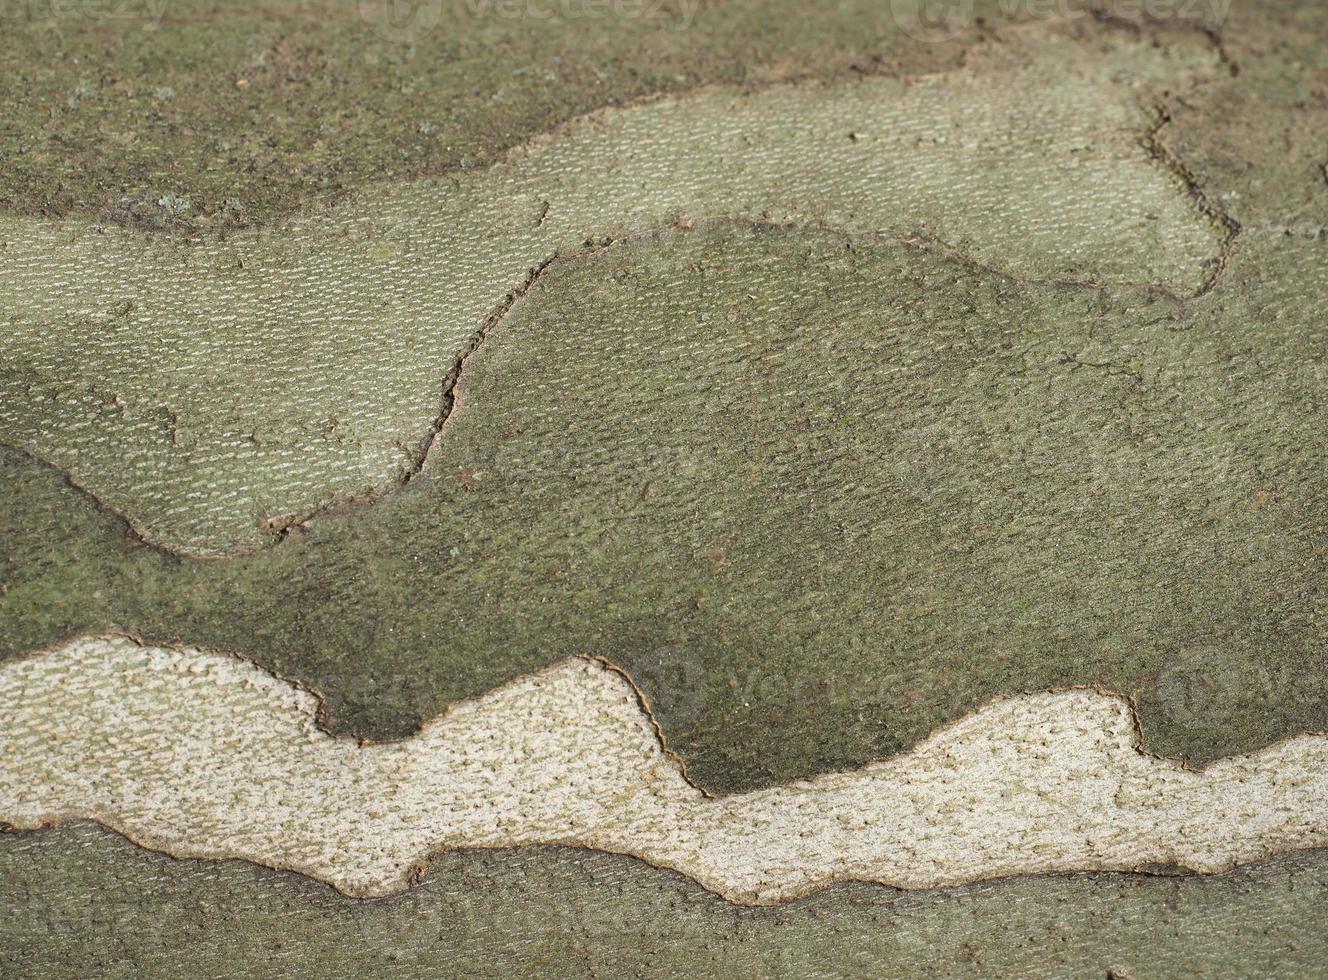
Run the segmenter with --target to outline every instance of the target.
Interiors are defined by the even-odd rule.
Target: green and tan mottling
[[[346,499],[387,492],[422,466],[433,434],[451,409],[457,363],[509,297],[555,256],[679,221],[724,217],[837,230],[852,236],[920,240],[1022,279],[1146,285],[1183,296],[1202,292],[1221,266],[1229,231],[1190,196],[1174,165],[1150,155],[1144,142],[1155,113],[1145,93],[1189,87],[1219,69],[1209,46],[1191,43],[1160,51],[1136,39],[1104,45],[1091,55],[1068,48],[1059,32],[1026,31],[964,72],[911,83],[875,78],[834,85],[775,86],[754,94],[717,90],[586,116],[484,169],[443,179],[374,186],[338,205],[255,231],[181,241],[69,219],[0,218],[0,318],[7,332],[7,359],[0,367],[0,441],[46,459],[127,519],[147,540],[186,555],[219,556],[269,545],[280,531]]]
[[[1292,856],[1213,878],[1088,875],[1015,879],[920,894],[876,886],[842,886],[776,909],[738,909],[674,875],[619,857],[554,848],[441,854],[418,889],[388,900],[354,901],[305,879],[240,863],[178,861],[145,851],[97,827],[75,825],[40,834],[0,834],[0,905],[12,911],[0,919],[0,973],[17,978],[248,976],[332,980],[378,975],[409,977],[891,977],[1167,978],[1301,977],[1318,975],[1328,955],[1328,859],[1321,851]]]
[[[1213,52],[1223,63],[1199,85],[1145,94],[1161,115],[1148,149],[1241,233],[1214,291],[1192,303],[1120,289],[1066,289],[1025,284],[919,252],[758,228],[704,228],[558,265],[470,365],[437,470],[384,502],[334,515],[268,553],[230,562],[186,562],[150,548],[47,465],[0,448],[0,655],[20,655],[80,632],[114,627],[241,652],[328,695],[325,725],[380,738],[403,735],[448,704],[571,652],[601,653],[632,671],[698,783],[726,792],[889,755],[997,692],[1092,681],[1136,696],[1152,747],[1201,760],[1328,725],[1325,653],[1324,252],[1328,213],[1328,11],[1321,0],[1147,5],[1202,14],[1154,19],[1126,2],[1064,23],[1064,44],[1085,55],[1123,40]],[[484,168],[508,150],[592,110],[704,87],[954,72],[1010,42],[1010,20],[1038,21],[1044,5],[978,0],[972,25],[944,44],[913,42],[880,0],[711,0],[683,26],[676,4],[660,18],[503,18],[468,0],[443,7],[439,27],[394,40],[343,0],[170,0],[160,19],[98,15],[107,5],[0,0],[0,206],[13,213],[124,223],[170,235],[225,235],[343,200],[368,186]],[[441,855],[422,887],[392,901],[352,902],[304,879],[242,864],[172,861],[92,827],[0,837],[0,973],[21,977],[487,975],[1309,976],[1324,970],[1328,866],[1320,854],[1295,855],[1212,879],[1088,876],[1022,879],[918,895],[848,885],[778,909],[736,909],[673,875],[618,857],[557,849]],[[641,338],[614,351],[629,316]],[[742,334],[741,357],[715,339]]]
[[[702,786],[722,792],[775,783],[893,753],[999,693],[1090,683],[1137,697],[1149,747],[1201,761],[1328,726],[1328,676],[1324,669],[1325,446],[1321,418],[1328,350],[1315,312],[1328,278],[1322,242],[1298,238],[1241,239],[1218,289],[1188,302],[1147,290],[1028,284],[911,247],[857,243],[829,234],[718,224],[626,243],[553,267],[466,365],[453,414],[424,477],[370,505],[324,516],[271,551],[223,562],[177,560],[132,541],[123,526],[38,463],[5,457],[3,643],[11,655],[107,627],[241,653],[320,692],[331,728],[378,738],[403,735],[453,702],[573,653],[600,655],[625,668],[653,701],[665,734]]]
[[[163,228],[229,227],[267,221],[379,179],[407,178],[488,163],[496,154],[592,109],[716,82],[757,86],[778,80],[858,74],[917,75],[961,66],[970,47],[1013,20],[1044,21],[1046,5],[978,0],[972,25],[942,44],[919,43],[902,31],[891,11],[910,6],[863,0],[809,6],[802,0],[707,0],[687,14],[680,2],[649,3],[659,16],[510,17],[496,11],[520,5],[461,0],[436,3],[437,24],[406,32],[384,31],[351,0],[124,0],[108,4],[42,0],[6,0],[0,7],[0,113],[9,123],[0,134],[0,203],[24,213],[86,213]],[[1197,174],[1210,195],[1229,201],[1240,221],[1325,221],[1328,201],[1320,170],[1328,155],[1315,137],[1327,116],[1323,5],[1295,0],[1161,0],[1146,6],[1163,19],[1142,18],[1139,4],[1071,2],[1073,29],[1090,37],[1101,27],[1160,35],[1211,29],[1241,74],[1195,98],[1172,102]],[[575,10],[604,11],[611,5],[573,4]]]

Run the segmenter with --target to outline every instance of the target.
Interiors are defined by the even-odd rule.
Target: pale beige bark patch
[[[1076,870],[1129,870],[1167,862],[1210,873],[1277,852],[1328,843],[1328,738],[1307,735],[1194,772],[1139,752],[1132,709],[1119,698],[1087,690],[1036,693],[1001,700],[940,731],[905,755],[858,769],[728,798],[710,799],[687,782],[627,678],[597,661],[572,658],[455,707],[402,743],[364,745],[320,731],[315,697],[237,658],[199,651],[144,647],[121,637],[89,638],[0,667],[0,819],[22,829],[73,819],[95,819],[148,846],[183,857],[237,857],[310,875],[354,896],[377,896],[404,889],[437,849],[562,843],[630,854],[683,873],[736,903],[769,905],[847,878],[921,889],[1007,875]]]

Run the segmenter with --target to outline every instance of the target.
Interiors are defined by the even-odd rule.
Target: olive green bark
[[[486,164],[499,152],[591,109],[715,82],[754,84],[809,75],[846,75],[858,70],[916,73],[954,66],[964,45],[920,46],[898,31],[887,4],[858,0],[837,10],[813,11],[795,0],[711,4],[647,1],[638,15],[620,15],[608,4],[570,4],[573,16],[519,16],[522,6],[501,0],[427,0],[398,24],[383,16],[390,4],[334,0],[273,3],[262,0],[126,0],[103,4],[47,0],[9,0],[0,10],[6,41],[0,60],[0,110],[9,122],[0,138],[0,204],[26,212],[91,212],[104,218],[182,230],[260,223],[371,181],[405,178]]]
[[[442,854],[420,886],[406,895],[375,901],[353,901],[299,877],[239,863],[180,861],[143,851],[103,829],[76,825],[36,835],[0,835],[0,904],[12,911],[0,920],[0,972],[11,978],[260,976],[332,979],[369,976],[912,977],[1009,976],[1047,978],[1303,977],[1320,975],[1328,950],[1322,919],[1328,904],[1328,857],[1312,851],[1214,877],[1082,875],[1017,879],[915,894],[876,886],[842,886],[778,909],[743,909],[728,904],[675,875],[620,857],[560,848]]]
[[[570,653],[598,653],[631,672],[697,783],[722,793],[894,753],[994,694],[1086,682],[1136,696],[1148,745],[1198,762],[1327,725],[1323,295],[1328,287],[1328,17],[1323,3],[1238,1],[1194,16],[1140,17],[1124,4],[1068,19],[1065,44],[1088,50],[1128,37],[1153,45],[1207,46],[1221,66],[1200,84],[1148,93],[1158,127],[1140,143],[1232,237],[1214,288],[1198,298],[1012,279],[926,250],[759,226],[700,225],[557,262],[468,362],[435,465],[407,488],[324,517],[270,551],[230,561],[186,561],[151,547],[49,465],[0,448],[0,655],[17,656],[82,632],[112,629],[235,651],[319,691],[332,730],[397,738],[450,703]],[[470,171],[585,111],[705,86],[963,71],[978,50],[1002,49],[1010,23],[1040,20],[1038,5],[982,0],[968,26],[938,44],[914,41],[880,0],[807,6],[802,0],[663,5],[660,17],[511,18],[467,0],[396,26],[350,3],[173,2],[117,9],[24,0],[0,7],[0,206],[20,214],[77,215],[177,235],[221,236],[352,196],[370,183]],[[0,974],[19,976],[202,976],[525,975],[1308,976],[1324,971],[1325,858],[1305,853],[1210,879],[1092,875],[1007,881],[923,895],[845,886],[777,910],[736,909],[677,877],[622,858],[560,850],[442,854],[419,889],[391,901],[354,903],[304,879],[242,864],[172,861],[90,827],[0,837]]]
[[[1321,299],[1328,197],[1322,144],[1328,57],[1318,5],[1235,3],[1216,17],[1137,18],[1111,8],[1067,19],[1065,44],[1096,47],[1121,34],[1161,45],[1207,43],[1226,67],[1201,86],[1155,94],[1160,124],[1145,146],[1235,239],[1214,290],[1190,302],[1152,293],[1018,281],[915,249],[739,226],[628,244],[555,267],[470,362],[436,467],[402,491],[323,519],[270,552],[226,562],[188,562],[156,552],[38,461],[6,452],[0,508],[0,648],[14,656],[85,630],[112,628],[237,651],[324,694],[328,725],[379,739],[402,735],[455,700],[571,652],[600,653],[632,672],[697,780],[716,791],[769,783],[890,753],[999,692],[1093,682],[1137,696],[1151,746],[1200,761],[1324,725]],[[1001,48],[1007,21],[1040,19],[1021,5],[978,4],[973,22],[941,44],[919,43],[902,32],[890,6],[872,2],[805,13],[743,2],[707,6],[693,18],[510,20],[473,4],[405,34],[349,7],[173,4],[158,17],[107,17],[34,4],[8,9],[0,197],[17,211],[77,212],[194,232],[270,220],[370,182],[472,167],[586,109],[714,81],[758,85],[779,79],[962,70],[976,43]]]
[[[996,693],[1065,684],[1100,684],[1137,697],[1150,746],[1201,761],[1325,725],[1323,666],[1323,345],[1316,315],[1324,290],[1325,152],[1328,58],[1319,6],[1242,3],[1154,21],[1111,9],[1069,18],[1065,44],[1099,46],[1120,34],[1159,44],[1209,44],[1225,68],[1186,92],[1156,93],[1159,127],[1144,146],[1237,238],[1214,290],[1190,302],[1151,293],[1021,282],[908,248],[736,227],[629,244],[555,268],[470,361],[436,467],[404,490],[322,519],[266,554],[210,564],[155,552],[40,462],[6,451],[0,507],[0,647],[13,656],[86,630],[111,628],[238,651],[323,693],[327,725],[376,738],[399,737],[449,703],[571,652],[599,653],[632,672],[697,780],[721,792],[849,765],[895,751]],[[350,5],[177,4],[123,18],[31,3],[8,9],[0,198],[18,211],[78,212],[192,233],[273,219],[372,182],[472,167],[586,109],[718,81],[755,85],[797,77],[961,71],[975,44],[1002,46],[1004,23],[1039,18],[1021,5],[978,4],[972,23],[939,45],[912,40],[887,4],[845,4],[816,14],[737,2],[649,17],[530,20],[466,3],[400,29]]]
[[[7,322],[10,356],[0,368],[0,440],[58,466],[155,544],[192,557],[221,557],[270,545],[286,530],[345,500],[386,492],[418,471],[452,406],[464,356],[550,259],[679,221],[723,217],[838,230],[847,236],[923,240],[1018,278],[1147,285],[1183,296],[1204,292],[1222,266],[1232,232],[1208,204],[1194,197],[1162,150],[1146,145],[1157,118],[1151,99],[1169,87],[1187,91],[1221,70],[1210,44],[1185,36],[1164,47],[1117,36],[1080,52],[1062,30],[1027,28],[972,56],[966,70],[908,83],[879,77],[825,85],[780,85],[751,94],[725,87],[584,117],[482,169],[449,177],[372,186],[342,202],[254,231],[174,239],[72,219],[0,218],[0,306]],[[1042,91],[1044,101],[1030,108],[1028,91]]]
[[[424,475],[395,494],[321,518],[269,551],[226,561],[183,561],[132,541],[122,525],[35,462],[6,458],[4,646],[15,655],[83,630],[112,628],[238,652],[321,693],[328,726],[374,738],[400,737],[448,704],[572,653],[600,655],[625,668],[654,704],[665,735],[701,785],[720,793],[789,779],[894,753],[997,694],[1090,683],[1137,697],[1149,747],[1200,762],[1328,725],[1328,675],[1323,672],[1325,453],[1320,416],[1326,349],[1314,312],[1328,272],[1318,239],[1240,240],[1218,289],[1191,301],[1147,290],[1020,282],[916,247],[850,241],[836,235],[720,223],[633,240],[554,265],[465,365],[457,405]]]
[[[503,0],[437,0],[398,22],[383,15],[389,4],[316,0],[286,3],[202,0],[9,0],[0,9],[6,42],[0,54],[0,109],[8,123],[0,135],[0,203],[22,212],[78,213],[180,230],[261,223],[374,180],[404,178],[483,164],[505,149],[590,109],[717,82],[760,85],[773,80],[868,73],[915,75],[959,67],[967,49],[1009,23],[1047,20],[1047,3],[977,0],[967,26],[937,43],[921,43],[901,29],[915,3],[861,0],[809,8],[799,0],[644,1],[641,15],[612,14],[632,4],[570,3],[571,16],[512,16],[523,7]],[[1171,103],[1197,175],[1214,196],[1237,195],[1239,221],[1261,215],[1324,221],[1324,188],[1313,188],[1326,155],[1314,136],[1324,125],[1325,21],[1320,4],[1286,0],[1157,0],[1145,6],[1122,2],[1065,4],[1078,31],[1210,32],[1228,56],[1233,78],[1199,97]],[[535,1],[540,12],[559,6]]]

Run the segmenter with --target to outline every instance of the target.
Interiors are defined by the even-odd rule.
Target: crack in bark
[[[122,520],[136,542],[178,558],[226,560],[268,550],[319,517],[357,507],[413,483],[424,471],[444,428],[457,410],[457,388],[466,364],[517,303],[542,281],[550,269],[560,262],[586,258],[611,245],[655,235],[668,226],[659,226],[618,238],[586,239],[587,250],[565,257],[556,252],[531,266],[525,280],[515,287],[471,335],[442,380],[440,406],[417,446],[407,454],[398,477],[384,486],[328,502],[304,512],[269,517],[262,525],[273,534],[265,543],[230,549],[220,554],[191,554],[154,541],[147,530],[79,483],[72,469],[66,470],[19,446],[1,442],[57,471],[72,486],[93,500],[98,508]],[[1227,267],[1242,226],[1207,197],[1194,173],[1161,138],[1161,132],[1173,120],[1169,109],[1161,103],[1154,105],[1155,122],[1139,141],[1148,157],[1176,179],[1192,203],[1222,234],[1215,263],[1194,294],[1182,294],[1156,283],[1108,283],[1080,279],[1023,277],[983,264],[974,257],[943,242],[919,236],[900,238],[877,234],[862,235],[817,222],[778,225],[728,216],[699,217],[685,225],[730,222],[751,227],[777,227],[822,232],[844,238],[847,242],[866,241],[926,251],[953,261],[976,275],[999,276],[1007,281],[1031,285],[1101,290],[1110,289],[1137,290],[1183,302],[1200,298],[1213,291]],[[1176,25],[1149,19],[1141,23],[1125,20],[1096,5],[1090,9],[1095,19],[1107,26],[1145,33],[1169,27],[1206,36],[1234,77],[1240,68],[1226,55],[1218,30],[1194,25]],[[540,226],[549,212],[550,203],[545,200],[535,223]],[[853,71],[863,74],[890,74],[854,65]],[[644,96],[627,104],[650,102],[657,96]],[[963,68],[952,68],[931,74],[950,75]],[[913,81],[930,76],[904,76],[891,75]],[[796,84],[800,79],[784,79],[775,84]],[[1327,163],[1320,169],[1328,183]],[[1018,31],[1022,25],[1011,25],[1007,30]],[[972,48],[963,48],[964,61]]]
[[[1185,295],[1156,283],[1114,283],[1059,277],[1029,277],[998,269],[939,239],[917,235],[908,237],[857,233],[823,222],[776,222],[725,216],[700,217],[650,227],[628,235],[584,239],[582,249],[572,255],[555,252],[529,267],[526,278],[507,295],[469,336],[441,383],[440,407],[414,451],[410,454],[399,476],[385,487],[330,502],[298,514],[272,516],[263,523],[273,536],[264,544],[233,549],[223,554],[186,554],[155,541],[148,531],[80,482],[72,469],[67,470],[24,447],[0,441],[0,445],[56,472],[71,487],[90,499],[97,509],[119,520],[134,543],[177,559],[224,561],[267,551],[320,518],[357,509],[415,482],[426,470],[443,431],[458,409],[458,389],[467,364],[516,306],[561,265],[588,260],[615,246],[726,225],[786,233],[807,232],[839,237],[850,250],[856,242],[921,251],[956,264],[974,276],[995,277],[1019,285],[1103,292],[1118,291],[1164,297],[1183,304],[1211,292],[1225,269],[1240,228],[1236,222],[1208,203],[1187,168],[1158,140],[1157,133],[1171,118],[1163,112],[1159,121],[1142,140],[1151,158],[1178,176],[1201,213],[1228,231],[1220,248],[1219,263],[1197,294]]]
[[[464,368],[474,354],[483,346],[489,335],[507,316],[516,304],[538,284],[559,257],[557,252],[529,268],[525,281],[510,292],[499,305],[472,334],[443,379],[440,411],[430,425],[412,461],[398,482],[403,486],[415,480],[423,471],[443,428],[451,417],[456,405],[456,388]]]
[[[1156,120],[1140,142],[1149,158],[1172,174],[1196,208],[1223,233],[1217,261],[1195,294],[1185,298],[1193,300],[1203,297],[1214,289],[1227,267],[1242,229],[1240,223],[1211,201],[1200,185],[1199,179],[1177,154],[1162,140],[1161,133],[1173,120],[1170,109],[1161,103],[1154,105]]]

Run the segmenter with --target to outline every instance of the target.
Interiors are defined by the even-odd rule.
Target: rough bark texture
[[[1322,2],[1126,4],[1045,14],[1042,5],[980,0],[969,19],[920,31],[909,3],[720,0],[540,17],[509,3],[425,4],[403,23],[372,3],[75,5],[23,0],[0,7],[0,291],[0,658],[111,630],[238,654],[321,695],[323,728],[376,741],[405,737],[449,706],[576,653],[604,658],[630,675],[697,786],[727,796],[901,753],[993,697],[1088,684],[1134,699],[1147,748],[1199,764],[1328,727],[1325,295],[1328,281],[1328,11]],[[634,860],[561,849],[441,855],[423,885],[399,898],[357,903],[308,880],[243,864],[172,861],[89,827],[0,835],[0,971],[6,975],[733,974],[1296,976],[1323,971],[1324,858],[1309,853],[1207,879],[1104,876],[1029,878],[905,896],[878,886],[840,886],[779,909],[742,909]],[[301,263],[283,230],[347,226],[351,268],[399,262],[392,224],[429,218],[429,187],[476,194],[498,231],[526,234],[495,278],[478,244],[476,321],[402,336],[287,331],[259,392],[285,408],[243,432],[256,465],[240,509],[205,493],[208,440],[260,402],[236,346],[272,304],[232,331],[206,319],[225,304],[228,248],[257,247],[265,276]],[[803,107],[870,90],[903,107],[947,89],[1059,124],[1040,131],[947,101],[925,152],[926,111],[894,119],[880,186],[922,187],[930,166],[960,160],[935,191],[876,214],[830,178],[882,137],[849,121],[801,159],[801,199],[742,153],[810,145],[771,114],[750,134],[724,116],[784,94]],[[482,189],[523,154],[560,153],[561,135],[702,104],[711,141],[672,156],[717,175],[694,199],[649,196],[667,183],[588,152],[560,184]],[[59,262],[81,247],[123,262],[193,329],[148,333],[114,273],[61,290]],[[598,165],[613,195],[563,226],[557,206]],[[331,453],[294,493],[272,459],[306,443]],[[372,403],[370,423],[343,427],[340,409]],[[208,379],[189,394],[177,384],[194,357]],[[384,379],[319,374],[362,361]]]
[[[1306,977],[1319,975],[1328,953],[1322,917],[1328,904],[1328,859],[1319,851],[1212,877],[1088,875],[1024,878],[924,893],[899,892],[879,886],[840,886],[782,908],[754,909],[733,906],[677,876],[624,858],[564,848],[444,854],[427,880],[406,896],[365,902],[348,899],[306,879],[239,863],[180,861],[142,850],[108,832],[85,824],[38,834],[0,835],[0,899],[11,912],[0,920],[0,963],[6,976],[55,978],[92,976],[358,978],[370,975],[413,977],[945,977],[1000,976],[1038,978]]]

